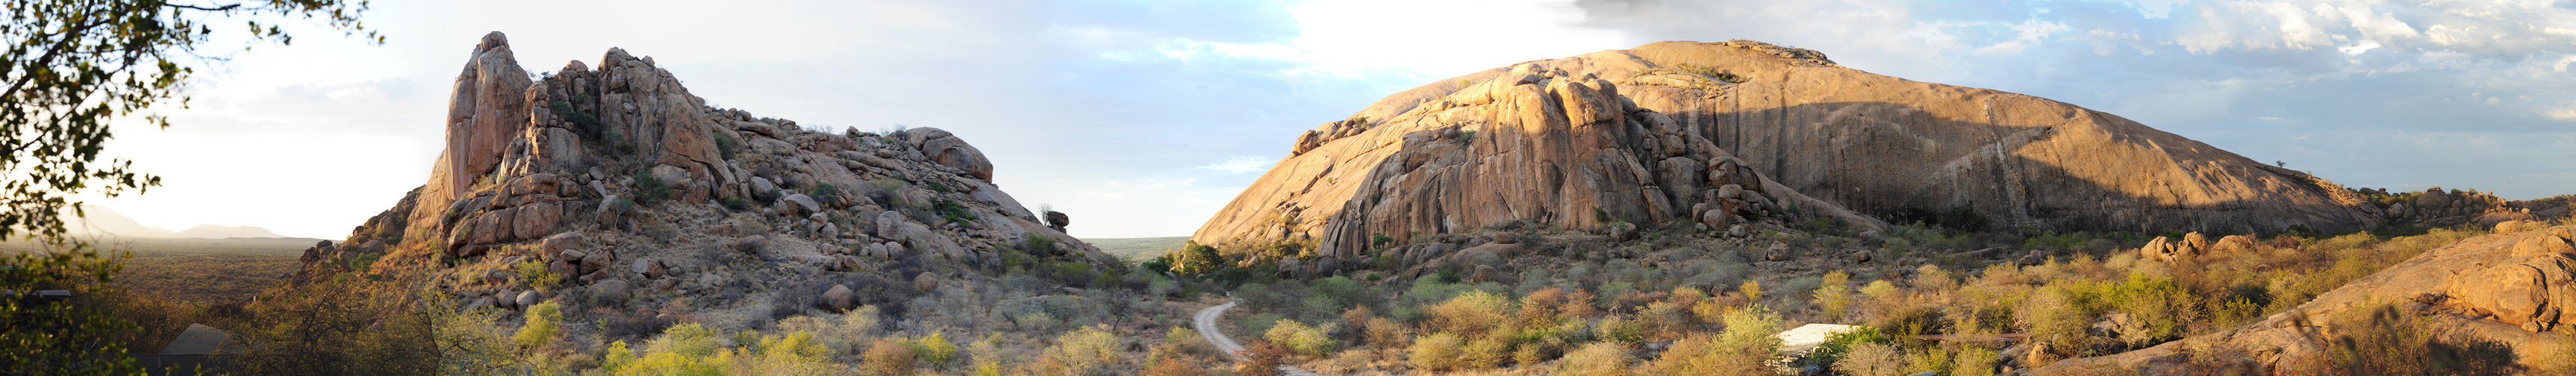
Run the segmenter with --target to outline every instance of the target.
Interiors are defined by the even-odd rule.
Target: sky
[[[2576,1],[1926,1],[1878,0],[1735,1],[1321,0],[1243,1],[511,1],[378,1],[363,21],[388,39],[378,46],[306,23],[291,46],[262,45],[243,52],[232,35],[207,42],[215,61],[190,85],[191,103],[160,106],[173,128],[120,125],[108,151],[166,182],[145,194],[93,200],[143,223],[177,230],[201,224],[260,226],[288,236],[338,239],[424,182],[440,147],[448,92],[481,34],[506,32],[521,65],[532,71],[555,71],[572,59],[594,65],[611,46],[651,57],[711,104],[827,130],[933,126],[956,133],[995,161],[995,183],[1025,204],[1051,206],[1072,216],[1071,235],[1087,238],[1186,236],[1285,154],[1296,134],[1404,89],[1489,68],[1669,40],[1756,40],[1823,51],[1845,67],[1902,78],[2031,94],[2116,114],[2261,161],[2276,161],[2352,186],[2398,189],[2476,188],[2519,200],[2576,192],[2576,42]]]

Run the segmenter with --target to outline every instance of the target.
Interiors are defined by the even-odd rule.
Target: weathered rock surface
[[[1836,66],[1814,51],[1796,52],[1756,42],[1669,42],[1514,65],[1441,81],[1390,96],[1344,120],[1329,122],[1299,137],[1293,151],[1198,230],[1194,242],[1252,248],[1272,244],[1311,244],[1330,254],[1360,249],[1374,236],[1451,233],[1515,220],[1573,229],[1598,229],[1606,223],[1720,222],[1690,210],[1705,202],[1751,219],[1790,211],[1840,216],[1873,227],[1877,218],[1917,218],[1966,206],[1991,219],[1991,227],[2032,226],[2054,230],[2275,232],[2297,224],[2324,231],[2376,225],[2382,215],[2355,193],[2300,172],[2277,168],[2112,115],[2026,95],[1903,80]],[[1727,72],[1731,80],[1695,72]]]
[[[612,48],[595,64],[576,61],[535,80],[516,64],[506,38],[495,32],[480,41],[456,87],[445,129],[448,142],[429,182],[353,231],[349,241],[307,249],[308,264],[382,253],[370,272],[424,276],[433,286],[494,307],[524,307],[539,296],[519,292],[553,286],[569,309],[690,304],[692,309],[740,309],[792,291],[807,299],[845,285],[833,308],[902,302],[923,291],[885,286],[995,283],[1001,261],[1088,264],[1106,268],[1123,262],[1063,232],[992,184],[992,161],[956,134],[931,127],[890,134],[809,131],[791,120],[757,117],[744,110],[710,107],[652,60]],[[1052,250],[1040,254],[1020,249],[1033,237],[1053,239]],[[971,218],[929,212],[934,203],[971,213]]]
[[[2073,372],[2104,366],[2147,374],[2205,374],[2250,369],[2278,372],[2302,357],[2323,355],[2336,336],[2369,330],[2367,310],[2395,303],[2404,315],[2413,315],[2451,333],[2509,343],[2524,366],[2539,366],[2576,344],[2576,336],[2551,331],[2576,320],[2576,270],[2576,247],[2567,246],[2576,236],[2576,225],[2472,238],[2431,250],[2374,274],[2343,285],[2293,309],[2235,329],[2175,341],[2145,349],[2101,357],[2071,359],[2034,370],[2038,374]]]

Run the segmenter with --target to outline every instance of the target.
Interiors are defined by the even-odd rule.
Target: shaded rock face
[[[2510,344],[2524,366],[2540,366],[2576,344],[2576,339],[2559,327],[2576,321],[2576,283],[2576,245],[2576,226],[2561,226],[2514,233],[2501,233],[2464,240],[2429,251],[2374,274],[2343,285],[2293,309],[2235,329],[2188,338],[2140,350],[2099,357],[2071,359],[2035,369],[2033,374],[2059,374],[2107,366],[2147,374],[2217,374],[2247,369],[2289,373],[2301,358],[2325,355],[2336,337],[2374,329],[2365,320],[2372,309],[2394,303],[2403,315],[2411,315],[2449,333]]]
[[[1675,220],[1710,222],[1692,204],[1718,204],[1710,192],[1730,183],[1786,208],[1831,215],[1846,209],[1866,217],[1907,219],[1965,207],[1991,218],[1990,227],[2033,226],[2054,230],[2275,232],[2297,224],[2320,230],[2359,228],[2377,223],[2380,215],[2357,195],[2326,181],[2252,160],[2112,115],[2026,95],[1903,80],[1836,66],[1817,53],[1739,40],[1725,43],[1665,42],[1499,68],[1418,87],[1383,99],[1346,120],[1330,122],[1300,136],[1286,157],[1192,236],[1202,244],[1314,243],[1324,249],[1349,249],[1360,238],[1451,232],[1514,220],[1586,230],[1614,221],[1652,224]]]

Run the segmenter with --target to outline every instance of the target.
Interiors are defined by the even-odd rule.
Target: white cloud
[[[2549,109],[2544,112],[2544,115],[2554,119],[2566,121],[2576,121],[2576,102],[2569,102],[2558,107]]]
[[[1577,25],[1583,14],[1568,1],[1526,0],[1492,1],[1460,0],[1306,0],[1291,7],[1299,35],[1279,43],[1223,43],[1180,40],[1162,50],[1177,57],[1201,53],[1290,61],[1304,65],[1294,71],[1351,76],[1385,74],[1408,76],[1418,82],[1458,75],[1530,60],[1556,58],[1602,50],[1631,47],[1619,32]]]
[[[2568,169],[2511,162],[2576,159],[2576,150],[2519,141],[2576,139],[2567,122],[2576,120],[2575,77],[2564,74],[2576,57],[2576,8],[2559,1],[2472,1],[2280,0],[2071,2],[2036,0],[1968,4],[1920,0],[1708,1],[1587,0],[1588,25],[1624,31],[1634,40],[1714,40],[1745,38],[1821,50],[1845,66],[1909,79],[2020,92],[2104,110],[2260,160],[2283,160],[2310,165],[2346,184],[2369,186],[2440,180],[2452,186],[2513,186],[2508,198],[2561,194],[2576,181],[2564,173],[2506,176],[2483,168],[2498,166],[2555,171]],[[2436,134],[2419,145],[2398,140]]]

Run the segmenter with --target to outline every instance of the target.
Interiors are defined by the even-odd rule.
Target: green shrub
[[[1820,366],[1830,370],[1843,359],[1851,354],[1854,349],[1863,345],[1888,343],[1894,341],[1875,327],[1862,326],[1856,329],[1833,333],[1825,342],[1812,349],[1799,363]]]
[[[1970,206],[1955,207],[1943,214],[1936,225],[1945,228],[1957,231],[1970,232],[1984,230],[1989,224],[1989,218],[1976,211],[1971,204]]]
[[[1486,336],[1469,341],[1462,349],[1459,357],[1458,366],[1467,369],[1490,369],[1499,367],[1512,356],[1512,344],[1508,339],[1497,336]]]
[[[636,144],[627,138],[624,134],[611,130],[606,130],[602,132],[607,142],[613,145],[613,150],[619,155],[631,155],[637,152],[638,148]]]
[[[737,140],[728,133],[724,132],[713,132],[713,138],[719,150],[719,157],[726,159],[732,159],[737,152],[739,147]]]
[[[669,198],[672,194],[672,188],[665,182],[646,171],[639,171],[633,175],[635,201],[641,204],[651,204]]]
[[[938,367],[944,367],[953,363],[959,359],[957,355],[959,347],[946,340],[943,333],[933,332],[932,334],[916,339],[902,341],[901,343],[911,348],[915,354],[917,358]]]
[[[1948,375],[1957,376],[1992,376],[1996,374],[1997,370],[1996,358],[1998,354],[1995,350],[1974,346],[1968,346],[1957,354],[1956,360]]]
[[[957,202],[944,198],[934,199],[933,212],[938,214],[944,220],[950,222],[965,222],[978,220],[979,217]]]
[[[2147,325],[2143,333],[2121,333],[2121,339],[2133,347],[2145,347],[2178,337],[2182,334],[2183,324],[2195,320],[2198,311],[2193,308],[2194,297],[2171,279],[2146,276],[2142,273],[2133,273],[2125,283],[2121,283],[2103,297],[2118,311],[2130,314]]]
[[[1645,339],[1643,323],[1628,317],[1614,315],[1600,320],[1594,328],[1596,338],[1605,341],[1634,345],[1641,342]]]
[[[1408,359],[1417,370],[1435,372],[1454,370],[1459,369],[1460,359],[1465,342],[1462,338],[1455,334],[1445,332],[1417,338],[1410,349],[1410,355]]]
[[[573,124],[578,134],[595,137],[599,135],[601,123],[597,117],[585,111],[580,111],[570,103],[565,101],[554,101],[550,106],[561,121]]]
[[[1849,274],[1836,270],[1827,273],[1823,278],[1821,286],[1813,292],[1814,301],[1821,305],[1825,317],[1834,320],[1839,320],[1844,317],[1848,310],[1855,302],[1852,289],[1848,286],[1849,282]]]
[[[1280,321],[1288,319],[1278,314],[1265,312],[1247,316],[1241,323],[1246,333],[1267,333]]]
[[[1457,333],[1482,334],[1505,322],[1510,314],[1515,311],[1512,306],[1513,302],[1499,295],[1479,290],[1470,290],[1444,302],[1426,308],[1425,312],[1430,316],[1430,322],[1426,324],[1427,330]]]
[[[1057,337],[1056,344],[1042,350],[1040,356],[1040,364],[1049,364],[1061,366],[1062,373],[1046,372],[1050,374],[1083,375],[1110,369],[1118,369],[1119,361],[1122,353],[1119,349],[1119,341],[1116,335],[1096,326],[1079,329]]]
[[[551,345],[561,337],[560,324],[562,320],[561,305],[554,301],[548,301],[528,308],[525,315],[525,322],[512,338],[512,342],[522,349],[532,349]]]
[[[1327,334],[1333,328],[1329,324],[1323,327],[1312,327],[1291,319],[1278,319],[1263,335],[1264,339],[1300,355],[1321,357],[1333,351],[1337,342]]]
[[[812,190],[807,194],[820,202],[833,202],[838,201],[841,190],[838,185],[829,183],[818,183],[813,185]],[[972,216],[968,215],[970,221]]]
[[[659,336],[649,341],[641,354],[623,351],[623,341],[612,346],[606,373],[624,375],[721,375],[722,361],[714,358],[721,349],[713,332],[696,323],[688,323],[668,328]]]

